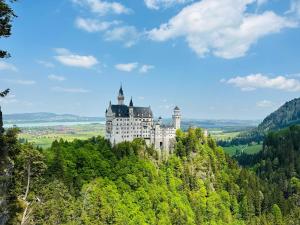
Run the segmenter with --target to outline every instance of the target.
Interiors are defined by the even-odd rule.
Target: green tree
[[[0,0],[0,38],[5,38],[10,36],[11,35],[12,21],[16,16],[13,10],[9,5],[6,0]],[[0,58],[5,58],[10,56],[10,55],[7,51],[3,50],[0,50]],[[9,2],[13,2],[17,0],[12,0]]]

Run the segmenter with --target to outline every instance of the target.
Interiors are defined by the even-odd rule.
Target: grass
[[[262,149],[262,145],[260,144],[255,144],[251,145],[242,145],[226,147],[223,147],[224,151],[231,156],[235,155],[237,151],[238,152],[243,152],[249,154],[254,154],[258,152]]]
[[[22,141],[26,141],[34,143],[34,145],[44,148],[50,147],[53,141],[63,139],[69,141],[76,139],[85,140],[91,137],[95,136],[104,135],[105,126],[101,124],[84,124],[86,125],[63,126],[43,127],[21,128],[21,133],[18,138]]]
[[[37,127],[25,128],[21,128],[21,133],[18,138],[22,141],[26,141],[34,143],[34,145],[44,148],[50,147],[53,141],[63,139],[67,141],[72,141],[75,139],[85,140],[94,136],[104,135],[105,131],[105,125],[101,124],[86,124],[82,125],[62,126]],[[238,151],[240,152],[244,151],[244,152],[249,154],[253,154],[261,150],[262,146],[258,144],[256,145],[244,145],[225,147],[223,148],[225,152],[232,156]],[[236,136],[241,132],[237,131],[225,131],[221,129],[214,129],[209,131],[212,136],[217,140],[226,140],[232,138]]]

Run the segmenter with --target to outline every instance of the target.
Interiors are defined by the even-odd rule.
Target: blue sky
[[[218,119],[262,119],[286,101],[300,96],[300,0],[204,0],[200,1],[184,0],[105,0],[62,0],[40,1],[27,0],[14,3],[13,7],[18,15],[13,24],[13,36],[0,40],[1,48],[6,49],[11,53],[12,58],[0,61],[0,89],[11,88],[11,94],[0,102],[4,113],[42,112],[68,113],[91,116],[103,116],[109,100],[116,102],[117,91],[122,82],[127,103],[132,95],[134,105],[151,106],[155,116],[169,117],[175,104],[181,108],[183,116],[187,118]]]

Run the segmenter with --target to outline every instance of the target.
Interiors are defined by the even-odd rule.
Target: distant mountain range
[[[102,117],[86,117],[69,114],[59,114],[44,112],[40,112],[38,113],[27,113],[9,114],[5,114],[3,115],[3,119],[6,124],[25,123],[29,123],[54,122],[81,122],[88,121],[102,121],[105,119]]]
[[[92,122],[103,121],[106,119],[103,117],[87,117],[79,116],[71,114],[58,114],[46,112],[41,112],[37,113],[28,113],[8,114],[4,114],[4,124],[19,124],[32,123],[55,122],[87,122],[91,121]],[[190,127],[215,128],[241,129],[248,128],[252,128],[258,125],[259,121],[255,120],[217,120],[209,119],[211,120],[205,119],[182,119],[182,128],[187,129]],[[163,121],[170,124],[172,121],[169,117]]]

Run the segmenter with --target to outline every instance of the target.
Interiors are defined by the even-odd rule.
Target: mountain
[[[59,114],[44,112],[39,112],[37,113],[28,113],[8,114],[3,116],[4,122],[7,124],[22,123],[43,122],[69,122],[88,121],[102,121],[105,119],[101,117],[86,117],[69,114]]]
[[[264,137],[271,131],[276,131],[281,129],[286,128],[292,125],[296,125],[300,124],[300,98],[297,98],[287,102],[278,109],[265,118],[256,128],[243,132],[236,137],[231,140],[227,141],[219,141],[218,144],[224,147],[235,145],[243,145],[248,144],[254,142],[258,143],[264,140]]]
[[[264,132],[281,129],[296,124],[300,124],[300,98],[297,98],[287,102],[277,110],[265,118],[262,123],[258,126],[258,130],[262,132]]]

